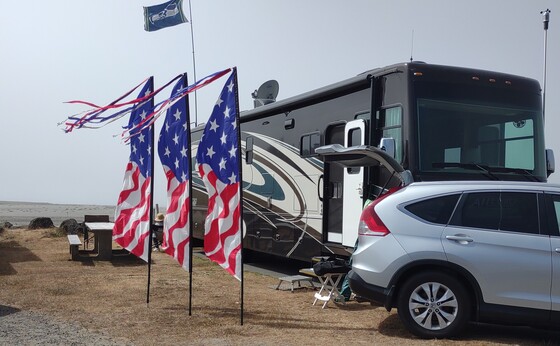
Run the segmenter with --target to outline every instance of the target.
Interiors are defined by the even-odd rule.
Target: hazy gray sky
[[[540,12],[548,7],[552,11],[548,39],[548,55],[546,101],[546,143],[560,157],[560,73],[560,6],[558,0],[465,0],[383,1],[285,0],[276,2],[257,0],[191,0],[195,42],[197,78],[233,66],[238,66],[240,105],[242,110],[252,108],[251,93],[267,80],[276,79],[280,85],[279,100],[354,76],[366,70],[409,60],[413,46],[413,59],[431,63],[479,68],[521,75],[543,81],[544,32]],[[158,4],[166,0],[117,1],[111,0],[29,0],[24,3],[13,1],[3,3],[0,19],[0,45],[2,49],[0,69],[0,92],[2,111],[0,129],[0,200],[114,205],[119,195],[130,150],[120,140],[121,127],[129,120],[125,118],[100,130],[80,130],[66,134],[56,125],[68,116],[88,109],[62,102],[77,99],[107,104],[152,74],[158,87],[183,71],[189,73],[189,82],[193,82],[191,26],[184,24],[154,32],[143,31],[143,6]],[[198,119],[201,123],[208,118],[223,83],[224,79],[198,92]],[[165,204],[165,189],[163,171],[158,159],[156,166],[155,203]],[[550,182],[560,183],[560,172],[551,176]],[[191,116],[194,120],[194,99],[191,98]],[[184,0],[184,12],[189,13],[188,0]],[[167,98],[171,89],[163,92]]]

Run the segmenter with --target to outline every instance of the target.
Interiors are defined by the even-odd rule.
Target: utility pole
[[[543,98],[542,102],[543,102],[542,106],[543,112],[543,123],[545,119],[545,108],[546,102],[545,104],[546,86],[546,76],[547,54],[547,34],[549,23],[550,9],[545,9],[547,10],[539,12],[543,15],[544,37],[544,55],[543,78]]]

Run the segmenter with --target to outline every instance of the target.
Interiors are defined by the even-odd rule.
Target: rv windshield
[[[448,175],[450,179],[481,179],[546,181],[540,100],[540,95],[532,93],[499,89],[440,84],[436,87],[432,85],[417,88],[416,104],[418,132],[418,168],[424,179],[436,178],[441,179],[443,174]]]

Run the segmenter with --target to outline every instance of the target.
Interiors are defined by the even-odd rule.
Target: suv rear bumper
[[[352,269],[348,274],[348,279],[351,290],[356,295],[378,303],[382,305],[390,312],[391,307],[392,295],[393,291],[392,287],[390,288],[386,288],[370,284],[366,282],[355,272]]]

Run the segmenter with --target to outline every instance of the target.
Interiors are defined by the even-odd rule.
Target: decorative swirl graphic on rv
[[[244,179],[243,184],[243,189],[247,191],[258,195],[271,197],[272,199],[280,201],[285,199],[285,194],[277,180],[260,165],[254,161],[253,166],[260,174],[256,177],[253,172],[251,182]]]
[[[300,156],[298,148],[274,138],[262,134],[242,131],[242,159],[245,160],[247,136],[253,137],[253,160],[251,164],[242,163],[243,186],[244,220],[246,227],[243,232],[247,234],[247,248],[259,250],[261,246],[268,248],[274,244],[275,254],[286,257],[301,256],[310,244],[322,245],[322,204],[318,198],[317,185],[323,172],[323,163],[315,158],[304,158]],[[202,224],[207,200],[204,186],[198,175],[195,162],[193,162],[193,195],[197,200],[196,207],[201,209],[198,222]],[[199,140],[193,139],[191,151],[196,152]]]
[[[268,185],[268,195],[259,193],[251,194],[255,200],[259,199],[263,200],[262,207],[266,209],[273,210],[283,216],[284,220],[288,222],[302,222],[307,224],[307,228],[313,230],[321,230],[321,224],[310,220],[308,216],[315,215],[320,219],[321,205],[317,195],[317,184],[322,173],[322,163],[301,157],[297,148],[279,140],[265,135],[252,132],[245,132],[245,137],[250,136],[254,138],[254,157],[253,164],[244,168],[244,180],[258,184],[264,183],[266,176],[273,177],[277,185]],[[282,188],[283,200],[273,199],[274,203],[270,206],[274,193],[272,189]]]

